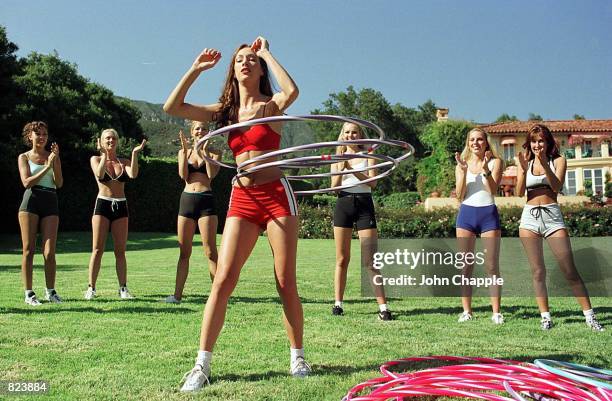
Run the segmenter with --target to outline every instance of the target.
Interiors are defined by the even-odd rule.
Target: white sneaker
[[[210,385],[209,378],[210,374],[210,370],[209,366],[204,372],[202,365],[197,364],[191,371],[186,373],[183,377],[184,383],[179,391],[184,392],[197,392],[203,389],[204,385]]]
[[[457,322],[462,323],[467,321],[472,320],[472,314],[468,312],[464,311],[459,317]]]
[[[504,318],[502,314],[500,313],[494,313],[491,318],[494,324],[503,324],[504,322]]]
[[[88,287],[87,291],[85,292],[84,297],[87,300],[93,300],[96,296],[96,292],[92,287]]]
[[[131,295],[127,287],[120,287],[119,292],[119,297],[123,300],[127,300],[134,299],[135,297]]]
[[[176,304],[180,304],[181,302],[180,300],[176,299],[174,295],[171,295],[167,297],[162,301],[165,303]]]
[[[32,294],[30,297],[26,296],[25,299],[25,303],[31,306],[40,306],[41,304],[41,302],[39,301],[34,293],[32,293]]]
[[[310,365],[306,362],[304,358],[300,356],[291,364],[290,372],[293,377],[304,378],[310,375],[312,371]]]
[[[546,331],[552,329],[553,325],[552,319],[546,318],[542,318],[541,321],[541,329]]]
[[[52,303],[61,303],[63,302],[55,290],[50,291],[46,290],[45,299],[46,300]]]
[[[605,331],[605,329],[597,320],[594,314],[593,315],[586,317],[586,323],[588,327],[595,331]]]

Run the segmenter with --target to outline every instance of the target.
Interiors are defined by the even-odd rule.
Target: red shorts
[[[287,179],[283,177],[278,180],[272,181],[264,184],[245,187],[239,187],[233,186],[231,194],[227,217],[238,217],[243,218],[258,225],[264,229],[269,221],[275,218],[287,216],[297,216],[297,204],[295,196],[291,187]]]

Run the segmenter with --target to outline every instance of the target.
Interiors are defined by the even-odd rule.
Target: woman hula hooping
[[[23,129],[22,134],[24,142],[31,147],[30,151],[18,155],[18,165],[20,177],[25,190],[18,214],[23,247],[22,260],[22,279],[25,291],[25,303],[32,306],[37,306],[41,304],[32,289],[33,281],[33,261],[36,245],[37,231],[41,232],[46,286],[45,299],[53,303],[63,302],[55,290],[56,268],[56,261],[55,257],[59,217],[58,203],[56,189],[63,185],[63,179],[58,144],[53,142],[49,151],[45,150],[48,140],[48,128],[45,122],[35,121],[26,124]]]
[[[371,193],[376,184],[375,181],[364,184],[360,182],[376,175],[375,168],[362,172],[332,176],[332,187],[343,185],[356,185],[339,192],[333,218],[336,253],[335,280],[334,279],[335,303],[332,309],[332,315],[339,316],[344,315],[343,304],[343,299],[347,278],[347,272],[350,259],[350,250],[353,226],[356,226],[361,245],[362,263],[367,266],[371,281],[378,272],[373,269],[373,256],[377,249],[377,241],[378,237],[374,205]],[[333,164],[330,168],[332,172],[367,168],[375,164],[375,159],[358,158]],[[394,319],[388,308],[383,286],[373,284],[374,292],[379,308],[378,318],[386,322]],[[358,125],[351,123],[344,123],[339,136],[338,141],[364,139],[363,132]],[[354,144],[337,147],[337,154],[358,154],[366,151],[362,146]]]
[[[237,284],[241,269],[252,251],[262,230],[266,230],[273,254],[276,285],[283,305],[283,317],[290,344],[290,373],[297,377],[306,377],[312,370],[304,359],[303,340],[303,312],[297,289],[296,276],[296,260],[298,229],[297,205],[292,189],[279,168],[271,167],[240,178],[234,181],[215,277],[204,312],[201,330],[199,351],[194,368],[188,373],[181,391],[191,392],[200,390],[209,381],[213,348],[223,326],[229,298]],[[201,73],[215,66],[221,58],[221,53],[214,49],[204,49],[170,95],[163,109],[170,114],[207,123],[214,121],[219,127],[263,117],[280,115],[298,97],[298,89],[289,75],[273,56],[269,49],[267,40],[259,36],[251,45],[241,45],[232,56],[223,91],[218,103],[201,106],[185,103],[185,97],[188,90]],[[235,130],[228,135],[228,143],[238,164],[280,147],[280,123],[254,125],[246,130]],[[280,92],[272,92],[268,70],[272,72],[280,87]]]
[[[218,221],[214,198],[211,188],[211,181],[218,174],[219,166],[209,162],[203,156],[209,157],[216,160],[220,160],[220,154],[213,151],[210,147],[208,141],[198,150],[195,146],[198,140],[207,133],[206,124],[194,120],[191,125],[191,134],[193,146],[189,148],[187,141],[181,130],[178,136],[182,146],[178,153],[178,163],[179,175],[185,182],[185,188],[181,195],[177,225],[180,254],[177,266],[175,293],[165,298],[165,303],[180,303],[189,269],[189,261],[192,251],[193,238],[197,227],[199,229],[205,256],[208,262],[210,276],[212,281],[216,271],[217,259],[216,236]]]
[[[127,265],[125,253],[128,235],[128,206],[124,191],[125,183],[129,178],[133,179],[137,177],[139,172],[138,155],[144,148],[146,140],[132,150],[131,159],[120,159],[117,155],[117,148],[119,139],[117,131],[113,129],[107,129],[102,132],[98,142],[98,148],[101,156],[91,156],[90,164],[99,189],[92,218],[92,227],[93,239],[92,252],[89,264],[89,285],[84,297],[88,300],[96,298],[96,283],[109,229],[113,238],[117,277],[119,284],[118,296],[122,299],[134,299],[127,287]]]
[[[566,159],[560,155],[558,147],[549,129],[544,124],[535,124],[529,129],[523,147],[526,153],[520,152],[518,158],[517,196],[523,196],[527,191],[527,201],[520,219],[519,234],[532,270],[532,278],[537,302],[541,315],[541,329],[550,330],[553,324],[549,308],[546,281],[546,270],[544,262],[542,238],[546,238],[553,254],[574,295],[581,307],[588,326],[595,331],[603,331],[604,329],[595,317],[587,290],[582,279],[575,266],[568,232],[557,199],[557,194],[562,190],[567,166]]]
[[[501,161],[490,144],[486,133],[477,127],[468,132],[465,146],[461,154],[455,153],[457,164],[455,171],[456,183],[456,194],[461,203],[456,222],[456,235],[462,252],[474,252],[476,236],[481,236],[486,254],[484,262],[488,276],[499,276],[499,251],[501,232],[500,220],[494,197],[501,179],[503,166]],[[493,314],[491,319],[496,324],[503,324],[504,318],[500,311],[501,297],[501,290],[498,285],[492,285],[490,289]],[[464,322],[471,320],[473,316],[472,307],[472,286],[462,286],[462,301],[463,311],[458,320]],[[474,263],[465,266],[462,272],[463,277],[472,277]]]

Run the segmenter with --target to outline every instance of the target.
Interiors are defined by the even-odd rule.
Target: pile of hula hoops
[[[410,357],[388,362],[379,367],[383,376],[366,381],[351,388],[342,401],[363,401],[404,400],[413,397],[451,397],[479,399],[493,401],[551,401],[555,400],[568,401],[612,401],[612,371],[572,363],[542,359],[537,359],[532,363],[490,358],[447,356]],[[429,362],[440,361],[452,364],[405,373],[399,373],[391,371],[409,364]]]

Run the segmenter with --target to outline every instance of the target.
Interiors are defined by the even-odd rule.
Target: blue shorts
[[[464,229],[476,234],[480,234],[488,231],[500,229],[500,219],[496,205],[491,205],[478,207],[461,204],[456,222],[456,228]]]

